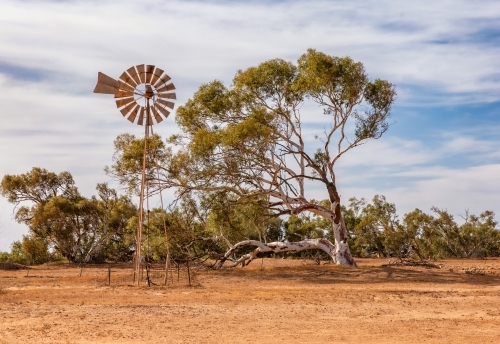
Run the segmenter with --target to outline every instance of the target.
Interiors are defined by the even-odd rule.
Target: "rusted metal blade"
[[[95,87],[94,91],[93,91],[94,93],[109,94],[115,94],[115,93],[117,90],[117,88],[101,83],[98,82]]]
[[[175,87],[173,83],[169,83],[171,84],[168,84],[162,87],[157,89],[157,92],[162,93],[162,92],[166,92],[170,91],[175,90]]]
[[[129,84],[130,85],[135,88],[138,84],[134,81],[127,72],[123,72],[119,79],[125,83]]]
[[[153,85],[157,82],[160,77],[164,72],[162,69],[158,68],[156,68],[153,74],[153,76],[150,83]]]
[[[133,102],[135,102],[135,101],[134,97],[130,97],[128,98],[124,98],[116,100],[117,109],[118,108],[120,108],[124,106],[128,105]]]
[[[144,119],[144,108],[142,108],[140,114],[139,113],[139,118],[137,124],[139,125],[143,125]]]
[[[164,108],[158,105],[155,105],[155,109],[156,109],[163,114],[164,117],[167,118],[169,116],[170,112]]]
[[[162,99],[158,99],[157,102],[158,103],[159,103],[171,109],[175,108],[174,107],[174,103],[172,102],[166,101]]]
[[[135,109],[134,109],[128,117],[127,120],[128,120],[132,123],[134,123],[135,120],[140,109],[140,117],[143,114],[144,110],[145,109],[141,106],[139,106]]]
[[[174,93],[158,93],[158,97],[160,98],[167,99],[174,99],[175,101],[176,97],[176,94]]]
[[[167,82],[172,79],[166,74],[163,74],[156,82],[154,85],[156,89],[157,88],[161,86],[161,85]]]
[[[134,96],[134,92],[126,91],[117,91],[115,94],[114,98],[121,98],[128,97],[132,97]]]
[[[146,80],[145,82],[149,84],[151,83],[151,80],[153,76],[153,74],[155,67],[154,65],[146,65]]]
[[[141,83],[140,79],[136,70],[135,67],[132,67],[128,69],[127,72],[130,76],[136,83],[136,86]]]
[[[101,72],[98,72],[98,83],[106,84],[106,85],[117,88],[118,86],[118,81],[112,78]]]
[[[152,109],[156,122],[159,123],[163,121],[163,119],[159,113],[158,112],[158,111],[154,105],[152,108]]]
[[[140,105],[138,105],[134,102],[132,102],[120,110],[120,111],[124,117],[126,117],[134,107],[138,107]]]
[[[136,71],[137,69],[138,73],[141,83],[145,83],[145,67],[143,63],[142,65],[137,65],[136,67]]]
[[[135,88],[129,85],[124,82],[120,81],[118,81],[118,88],[119,90],[123,90],[132,92],[136,89]]]

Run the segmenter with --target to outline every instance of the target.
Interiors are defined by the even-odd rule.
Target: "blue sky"
[[[103,172],[103,166],[110,164],[113,150],[112,141],[119,133],[130,132],[140,136],[142,129],[125,121],[116,109],[110,96],[92,94],[98,70],[116,78],[129,67],[141,63],[154,64],[169,72],[177,87],[178,104],[185,102],[201,84],[217,78],[229,84],[235,72],[272,58],[294,61],[310,47],[332,55],[349,56],[363,63],[370,77],[387,79],[397,85],[398,95],[392,118],[393,124],[385,136],[353,151],[339,162],[338,183],[344,201],[353,196],[370,198],[375,194],[383,194],[398,207],[400,214],[418,208],[428,212],[432,205],[447,209],[457,217],[468,209],[474,214],[490,208],[500,215],[500,6],[497,1],[346,1],[120,1],[34,1],[3,0],[0,6],[0,175],[23,173],[38,165],[54,172],[71,171],[83,195],[92,196],[96,183],[110,180]],[[0,250],[5,250],[28,230],[12,220],[12,205],[2,198],[0,202]],[[313,109],[305,115],[309,130],[321,130],[324,117]],[[176,133],[173,116],[154,129],[164,136]],[[320,190],[311,189],[311,197],[324,197]]]

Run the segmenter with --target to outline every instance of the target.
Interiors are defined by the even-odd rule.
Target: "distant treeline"
[[[0,262],[10,261],[25,264],[39,264],[55,260],[65,260],[77,263],[131,261],[135,250],[135,237],[138,210],[127,195],[120,195],[105,184],[98,184],[96,197],[84,198],[78,191],[69,172],[56,174],[40,168],[34,168],[26,174],[4,176],[0,189],[1,194],[17,206],[15,220],[29,227],[29,234],[12,244],[10,252],[0,252]],[[220,257],[228,248],[226,240],[233,244],[246,239],[254,239],[264,242],[327,238],[334,241],[330,222],[319,216],[302,214],[298,216],[276,217],[267,212],[257,200],[245,203],[238,202],[222,193],[204,192],[181,198],[175,208],[168,211],[157,209],[151,210],[145,220],[142,247],[146,259],[153,261],[165,260],[168,250],[174,259]],[[371,202],[361,199],[351,198],[346,206],[342,206],[342,214],[348,230],[350,250],[356,257],[411,257],[417,259],[462,258],[500,256],[500,233],[493,211],[485,211],[477,216],[464,212],[460,225],[448,211],[433,207],[430,214],[417,209],[399,218],[394,204],[388,202],[384,196],[376,195]],[[315,202],[329,207],[328,199]],[[321,253],[305,253],[311,256],[321,257]],[[218,236],[225,240],[214,240]]]

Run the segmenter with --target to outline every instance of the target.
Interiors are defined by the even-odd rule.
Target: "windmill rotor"
[[[132,123],[149,126],[162,122],[164,118],[167,118],[174,107],[174,100],[176,100],[175,85],[171,82],[171,78],[163,70],[152,65],[142,65],[132,66],[121,74],[117,81],[101,72],[98,73],[98,80],[93,93],[113,94],[117,107],[124,117]]]

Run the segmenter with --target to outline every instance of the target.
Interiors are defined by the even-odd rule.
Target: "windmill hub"
[[[144,94],[145,98],[149,99],[153,99],[154,101],[153,97],[155,96],[155,94],[154,90],[152,86],[148,84],[145,85],[145,90]]]

